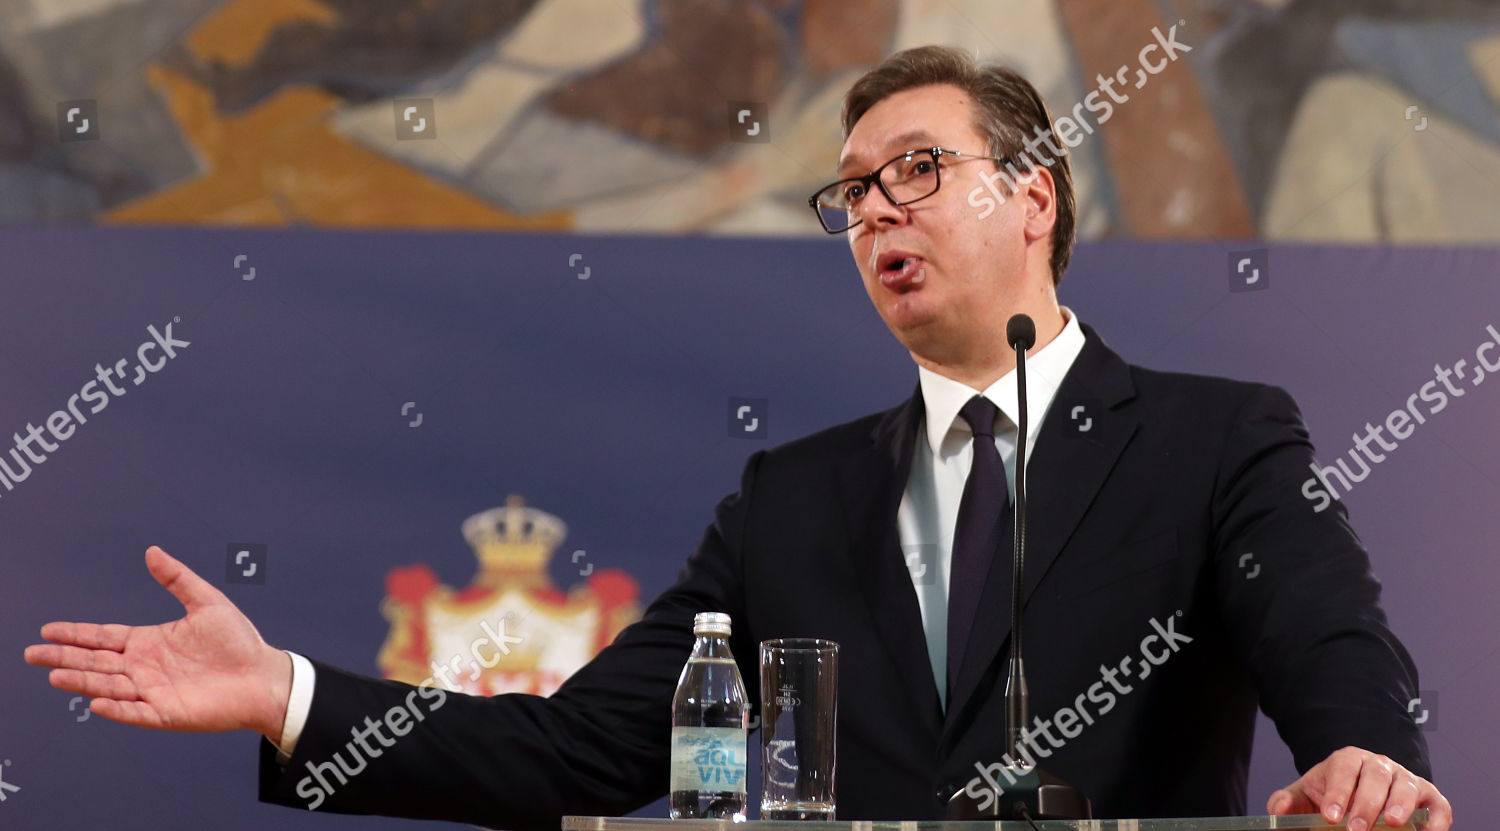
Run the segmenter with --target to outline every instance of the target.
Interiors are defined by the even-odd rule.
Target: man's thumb
[[[1316,809],[1302,792],[1297,783],[1286,788],[1278,790],[1271,794],[1266,805],[1267,813],[1271,815],[1284,815],[1294,813],[1317,813]]]
[[[151,546],[147,551],[145,557],[148,570],[156,581],[171,593],[184,607],[190,613],[222,596],[220,592],[179,561],[157,546]]]

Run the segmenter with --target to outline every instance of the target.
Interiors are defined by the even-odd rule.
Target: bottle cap
[[[694,619],[694,635],[699,636],[710,634],[728,636],[731,632],[730,615],[720,612],[703,612],[697,614]]]

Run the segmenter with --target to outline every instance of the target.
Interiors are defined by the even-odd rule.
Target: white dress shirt
[[[1005,466],[1008,486],[1013,499],[1018,409],[1014,369],[982,392],[919,366],[919,380],[926,410],[919,431],[927,441],[916,441],[910,477],[898,511],[899,536],[919,602],[935,680],[945,707],[948,579],[954,530],[963,489],[972,463],[972,431],[957,413],[975,394],[982,394],[999,408],[994,439]],[[1028,455],[1060,383],[1084,345],[1085,337],[1075,316],[1064,306],[1065,327],[1055,339],[1028,355]],[[294,750],[311,707],[316,672],[309,660],[289,651],[294,668],[286,717],[277,747],[287,758]]]
[[[897,515],[900,542],[919,602],[930,660],[940,698],[946,708],[948,591],[954,532],[962,494],[973,460],[973,432],[958,412],[974,395],[982,395],[998,407],[994,439],[1005,468],[1007,483],[1013,504],[1015,489],[1015,464],[1019,416],[1017,386],[1014,369],[982,392],[919,366],[919,382],[926,408],[913,454],[911,472]],[[1059,386],[1084,345],[1085,337],[1075,315],[1065,307],[1061,308],[1067,322],[1058,337],[1028,355],[1028,458]]]

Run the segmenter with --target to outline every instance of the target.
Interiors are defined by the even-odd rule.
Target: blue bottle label
[[[672,733],[671,776],[671,791],[735,792],[744,793],[746,789],[746,732],[743,728],[674,727]]]

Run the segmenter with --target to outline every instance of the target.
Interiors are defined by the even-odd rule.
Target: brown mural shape
[[[800,28],[804,66],[808,72],[829,73],[876,63],[887,53],[897,14],[897,0],[805,0],[802,9]]]
[[[1181,56],[1137,88],[1129,82],[1123,91],[1129,100],[1116,105],[1111,120],[1099,130],[1120,208],[1121,234],[1144,237],[1242,238],[1255,235],[1255,226],[1233,162],[1189,62]],[[1165,34],[1175,22],[1161,19],[1152,0],[1059,0],[1059,8],[1075,48],[1084,85],[1092,90],[1099,74],[1111,79],[1122,66],[1132,68],[1126,77],[1133,78],[1142,49],[1156,42],[1153,27]],[[1178,26],[1178,40],[1191,46],[1194,42],[1191,28]],[[1052,103],[1054,119],[1066,114]],[[1165,60],[1157,53],[1152,61]]]
[[[776,22],[759,4],[740,0],[661,0],[661,31],[659,39],[625,60],[579,79],[552,94],[545,102],[555,113],[579,120],[595,121],[628,135],[686,153],[703,155],[729,142],[727,119],[729,102],[770,102],[782,84],[785,36]]]

